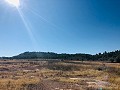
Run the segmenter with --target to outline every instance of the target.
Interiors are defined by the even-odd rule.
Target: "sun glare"
[[[16,7],[19,7],[20,5],[20,1],[18,0],[6,0],[8,3]]]

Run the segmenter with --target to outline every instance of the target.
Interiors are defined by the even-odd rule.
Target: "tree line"
[[[116,62],[120,63],[120,50],[115,50],[117,51],[110,52],[106,52],[106,51],[103,53],[99,53],[95,55],[87,54],[80,53],[72,54],[67,54],[65,53],[59,54],[52,52],[25,52],[15,56],[11,57],[1,57],[1,59],[54,59],[69,60],[74,60],[89,61],[105,61],[112,62]]]

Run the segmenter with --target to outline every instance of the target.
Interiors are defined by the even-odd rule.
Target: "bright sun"
[[[7,2],[16,7],[19,7],[20,5],[20,1],[18,0],[6,0]]]

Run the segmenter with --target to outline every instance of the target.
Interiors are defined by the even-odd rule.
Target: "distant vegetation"
[[[7,59],[54,59],[69,60],[75,60],[90,61],[105,61],[116,62],[120,63],[120,50],[118,50],[111,52],[107,52],[105,51],[104,53],[100,53],[95,55],[85,54],[80,53],[72,54],[67,54],[65,53],[59,54],[51,52],[25,52],[20,54],[16,56],[10,57],[2,57],[0,58]]]

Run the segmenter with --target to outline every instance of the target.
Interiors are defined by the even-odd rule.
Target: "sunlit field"
[[[120,28],[120,0],[0,0],[0,90],[120,90]]]
[[[85,62],[79,61],[67,61],[69,60],[64,61],[56,60],[58,61],[52,60],[48,60],[50,61],[44,60],[1,60],[0,63],[0,90],[120,90],[120,63],[113,63],[97,62],[93,62],[83,61]]]

